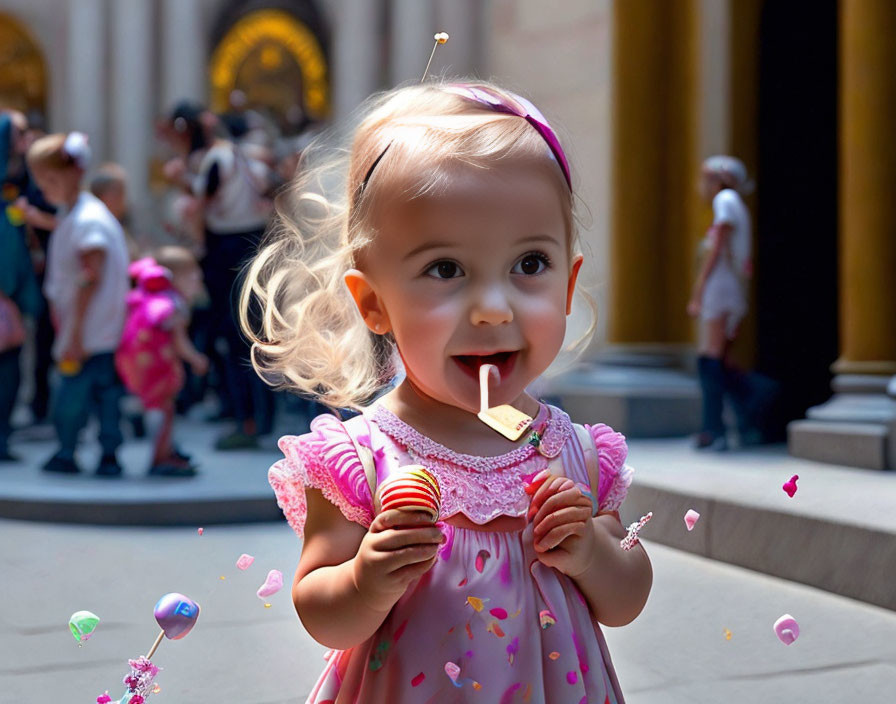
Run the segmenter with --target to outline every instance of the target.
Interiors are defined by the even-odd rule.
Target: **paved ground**
[[[88,527],[0,520],[0,562],[3,568],[0,593],[0,703],[42,701],[89,702],[105,690],[118,697],[127,658],[147,651],[158,632],[151,613],[156,600],[167,591],[181,591],[201,603],[202,613],[196,629],[184,640],[163,642],[154,660],[163,670],[157,680],[162,690],[152,701],[198,704],[282,704],[302,701],[320,668],[323,649],[308,638],[295,617],[286,589],[271,598],[269,609],[254,594],[269,569],[278,568],[288,577],[297,562],[300,544],[284,523],[207,527],[201,537],[195,528]],[[654,590],[645,612],[632,626],[608,630],[608,640],[629,704],[795,702],[890,704],[896,684],[896,614],[861,603],[655,545],[649,546],[656,574]],[[103,619],[91,640],[80,649],[66,627],[71,612],[90,609]],[[772,633],[772,622],[787,611],[800,622],[802,633],[795,645],[783,646]],[[255,556],[255,563],[244,573],[234,563],[243,551]]]
[[[194,420],[181,423],[182,444],[203,463],[199,478],[151,482],[143,476],[149,452],[145,442],[130,442],[121,453],[128,475],[115,483],[89,477],[46,477],[37,468],[54,447],[46,431],[19,433],[13,446],[24,461],[0,466],[0,508],[42,512],[43,521],[0,520],[0,704],[50,698],[89,702],[107,688],[116,697],[128,658],[147,651],[157,633],[151,610],[162,593],[180,590],[202,603],[201,625],[185,641],[165,641],[155,659],[162,668],[160,701],[268,704],[301,701],[320,669],[322,649],[305,635],[293,613],[287,590],[274,596],[268,609],[254,594],[269,569],[279,568],[289,580],[301,547],[284,522],[220,525],[204,521],[243,511],[255,500],[270,514],[273,496],[266,482],[266,468],[279,457],[272,438],[261,451],[221,454],[211,448],[221,428]],[[629,704],[748,702],[891,702],[896,688],[896,614],[858,601],[652,544],[657,583],[645,613],[632,626],[608,631],[608,639]],[[702,555],[753,560],[759,569],[772,572],[780,555],[852,584],[866,585],[868,595],[893,595],[896,560],[890,558],[896,530],[892,513],[895,475],[808,463],[788,457],[781,447],[718,455],[695,454],[683,440],[632,441],[630,459],[639,474],[624,515],[628,521],[647,508],[656,512],[644,534]],[[165,523],[176,505],[179,526],[91,526],[55,522],[66,511],[76,512],[80,522],[135,513],[152,506],[151,517]],[[103,619],[95,638],[79,649],[66,627],[70,613],[89,608]],[[772,635],[772,622],[787,611],[799,620],[803,633],[795,645],[786,648]],[[693,533],[686,532],[681,517],[688,505],[704,514]],[[800,474],[800,489],[792,501],[779,488],[792,473]],[[247,573],[235,569],[236,558],[245,551],[257,558]],[[301,422],[286,418],[280,432],[302,432]],[[95,459],[96,447],[87,446],[81,457],[86,467]]]

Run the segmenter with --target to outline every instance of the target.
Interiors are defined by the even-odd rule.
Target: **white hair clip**
[[[73,131],[67,135],[63,145],[63,150],[74,162],[80,169],[85,170],[88,168],[91,157],[91,150],[88,142],[88,138],[84,133]]]

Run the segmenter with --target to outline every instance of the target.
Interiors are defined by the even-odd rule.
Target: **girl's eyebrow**
[[[416,247],[404,256],[402,260],[407,260],[432,249],[447,248],[451,247],[452,243],[438,242],[426,242]]]
[[[560,243],[556,237],[548,234],[537,234],[525,236],[521,238],[514,243],[515,246],[530,244],[551,244],[560,246]],[[402,260],[408,260],[426,251],[455,246],[458,244],[438,241],[433,242],[425,242],[413,249],[404,256]]]

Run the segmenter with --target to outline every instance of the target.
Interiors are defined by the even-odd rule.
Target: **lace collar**
[[[506,453],[495,456],[481,456],[459,453],[434,441],[403,421],[384,406],[378,404],[370,410],[370,418],[378,428],[418,457],[442,460],[476,471],[485,472],[518,465],[539,453],[550,459],[558,456],[572,431],[572,426],[568,415],[561,410],[546,404],[541,405],[532,427],[539,431],[539,444],[526,443]]]

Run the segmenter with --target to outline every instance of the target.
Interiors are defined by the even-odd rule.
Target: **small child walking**
[[[42,466],[44,471],[69,474],[81,472],[75,458],[79,435],[93,410],[97,413],[100,424],[99,440],[102,447],[102,455],[96,470],[97,476],[116,477],[123,473],[115,453],[121,442],[119,401],[122,389],[114,366],[114,354],[120,339],[125,317],[125,299],[128,289],[128,254],[121,226],[99,199],[80,188],[90,157],[90,150],[84,134],[73,132],[68,134],[52,134],[34,141],[27,154],[28,167],[46,199],[61,210],[57,224],[50,237],[44,291],[49,302],[56,332],[53,354],[61,374],[61,382],[55,393],[52,415],[60,446],[56,453]]]
[[[208,359],[194,347],[187,333],[191,305],[200,293],[202,282],[201,270],[193,255],[183,247],[170,246],[159,249],[154,257],[141,259],[132,264],[129,271],[137,286],[127,296],[128,312],[120,345],[115,356],[116,367],[127,389],[142,401],[153,440],[153,453],[149,476],[187,477],[196,475],[196,469],[188,456],[177,450],[172,440],[176,398],[183,386],[185,377],[183,363],[188,363],[196,375],[204,375],[208,369]]]
[[[268,474],[288,521],[305,541],[291,591],[303,626],[331,651],[307,702],[530,702],[616,704],[624,702],[600,625],[623,626],[643,609],[652,583],[651,566],[642,545],[623,551],[624,530],[618,512],[632,478],[624,438],[604,424],[578,426],[561,410],[532,398],[525,390],[554,361],[563,346],[582,257],[577,248],[571,172],[556,133],[532,103],[491,83],[430,83],[391,91],[374,100],[353,135],[341,198],[313,184],[332,184],[333,165],[305,170],[283,197],[278,225],[253,262],[242,297],[243,327],[254,339],[254,360],[263,378],[319,397],[329,408],[353,407],[362,413],[344,422],[329,414],[316,417],[308,434],[279,441],[285,456]],[[442,494],[437,520],[423,511],[380,510],[379,488],[408,465],[422,465],[436,478]],[[509,405],[532,420],[529,432],[512,441],[478,419],[482,366],[496,366],[500,379],[491,385],[491,405]],[[390,391],[390,382],[402,368],[404,378]],[[261,307],[260,315],[248,314],[249,304]]]

